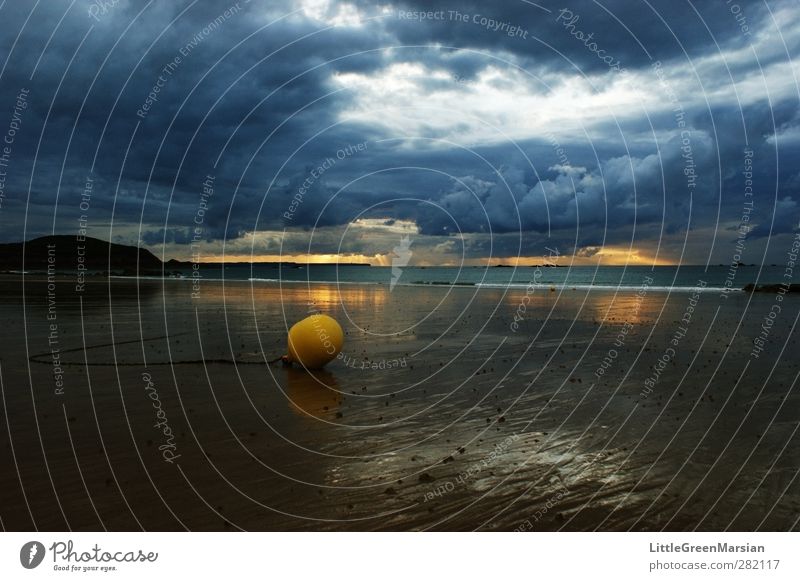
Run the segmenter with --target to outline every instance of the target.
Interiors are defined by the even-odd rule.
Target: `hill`
[[[56,272],[76,272],[82,263],[85,270],[108,272],[136,272],[138,263],[140,273],[144,271],[162,273],[162,262],[148,250],[126,245],[112,243],[98,239],[88,237],[84,240],[78,240],[76,236],[62,235],[41,237],[25,242],[0,244],[0,271],[23,270],[30,272],[46,272],[51,261]]]

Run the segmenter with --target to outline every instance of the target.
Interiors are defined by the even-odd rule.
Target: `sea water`
[[[780,266],[652,266],[504,267],[431,267],[410,266],[396,269],[363,265],[341,265],[323,264],[295,265],[257,264],[203,265],[200,269],[201,278],[208,279],[249,280],[255,283],[264,282],[295,284],[336,283],[342,284],[399,285],[457,285],[495,288],[520,287],[566,288],[608,290],[634,290],[646,285],[650,291],[689,291],[699,286],[699,281],[705,282],[705,292],[719,292],[725,285],[735,292],[750,283],[773,284],[784,282],[784,268]],[[191,269],[177,269],[184,276],[191,276]]]

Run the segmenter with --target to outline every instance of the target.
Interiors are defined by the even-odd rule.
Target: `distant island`
[[[756,292],[771,293],[778,293],[782,294],[791,293],[796,293],[800,292],[800,284],[793,283],[771,284],[761,284],[757,285],[750,283],[745,286],[743,290],[750,293]]]
[[[135,246],[114,243],[95,238],[70,235],[54,235],[36,238],[26,242],[0,244],[0,273],[76,273],[159,276],[173,274],[181,269],[202,268],[242,267],[254,265],[293,269],[305,267],[306,264],[291,262],[214,262],[196,263],[171,259],[164,262],[147,249]],[[326,263],[341,266],[372,266],[364,263],[340,263]]]
[[[201,270],[206,272],[215,269],[263,267],[281,270],[303,269],[309,266],[353,266],[370,267],[370,264],[334,262],[326,263],[270,262],[196,262],[171,259],[164,262],[149,250],[140,247],[110,242],[95,238],[70,235],[54,235],[36,238],[27,242],[7,243],[0,244],[0,274],[39,274],[76,276],[78,283],[82,284],[87,276],[140,276],[185,278],[198,275]],[[800,293],[800,284],[756,284],[750,283],[741,289],[749,293]],[[418,281],[414,284],[443,285],[472,285],[475,283],[461,282]],[[565,268],[561,265],[546,263],[533,268]],[[496,264],[493,268],[514,268],[506,264]],[[276,278],[282,278],[280,272],[276,272]]]
[[[528,265],[518,265],[517,268],[561,268],[564,266],[552,263],[544,263],[546,264]],[[496,264],[493,268],[514,268],[514,265],[504,264]]]

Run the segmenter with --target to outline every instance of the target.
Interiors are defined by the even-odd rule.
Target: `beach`
[[[72,279],[61,279],[50,288],[43,278],[0,277],[3,347],[0,355],[4,442],[0,452],[0,517],[6,530],[583,530],[797,530],[800,511],[796,322],[800,309],[798,294],[723,292],[699,286],[674,292],[642,287],[623,291],[558,288],[306,284],[251,281],[169,280],[90,277],[78,292]],[[268,363],[286,352],[286,332],[293,323],[316,311],[334,316],[345,330],[345,346],[339,358],[317,373]]]

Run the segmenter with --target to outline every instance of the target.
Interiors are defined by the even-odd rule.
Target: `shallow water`
[[[2,353],[3,417],[10,437],[0,452],[2,521],[7,529],[218,530],[234,529],[373,530],[595,530],[796,530],[800,504],[797,441],[798,416],[796,323],[800,300],[787,294],[760,357],[752,357],[753,341],[776,302],[775,295],[659,293],[453,287],[312,286],[203,281],[194,299],[191,281],[96,280],[77,296],[66,282],[55,289],[55,311],[49,311],[46,284],[29,283],[24,301],[18,281],[4,279],[0,319],[9,338]],[[316,374],[264,363],[284,353],[286,326],[313,311],[327,312],[342,322],[347,337],[343,356]],[[54,322],[64,393],[57,393],[51,349]],[[667,353],[654,385],[646,383]]]
[[[530,285],[547,288],[551,286],[581,289],[592,287],[607,290],[637,290],[644,285],[654,292],[684,292],[702,285],[715,290],[727,286],[733,291],[741,290],[747,284],[776,284],[784,282],[785,267],[769,265],[757,266],[740,265],[680,266],[572,266],[563,257],[548,259],[550,266],[530,267],[425,267],[405,266],[394,271],[391,267],[310,264],[290,267],[271,264],[235,265],[204,265],[197,272],[208,279],[249,280],[259,283],[308,284],[328,283],[396,286],[441,284],[480,285],[499,288],[512,287],[526,288]],[[174,270],[189,278],[194,275],[191,267]]]

